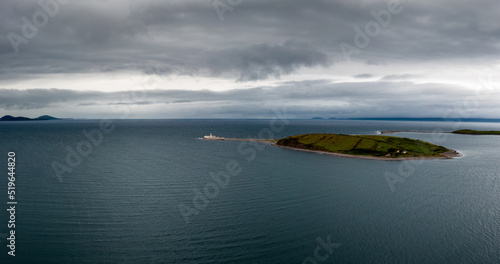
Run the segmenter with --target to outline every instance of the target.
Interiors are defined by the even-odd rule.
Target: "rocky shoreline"
[[[402,130],[396,130],[392,131],[380,131],[380,134],[393,134],[402,132],[411,133],[449,133],[447,134],[452,133],[452,132],[430,131],[420,131]]]

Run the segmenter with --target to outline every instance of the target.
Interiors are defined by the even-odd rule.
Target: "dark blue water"
[[[276,138],[305,133],[375,134],[381,130],[450,130],[461,128],[500,130],[500,124],[488,123],[391,122],[373,121],[291,121],[283,128],[279,122],[270,127],[270,120],[141,120],[113,121],[110,132],[94,138],[98,144],[85,149],[87,139],[83,132],[99,129],[99,121],[0,122],[0,170],[5,174],[0,182],[2,209],[0,216],[1,250],[0,263],[315,263],[434,263],[500,263],[500,136],[447,135],[437,143],[461,151],[466,156],[452,160],[433,160],[416,163],[351,159],[292,151],[261,144],[224,141],[203,141],[198,138],[211,132],[219,136],[245,138],[269,137],[269,132]],[[16,224],[16,257],[7,256],[7,154],[15,150],[17,195]],[[233,172],[224,188],[219,187],[209,173],[228,172]],[[76,151],[79,145],[86,156],[69,165],[65,160],[71,148]],[[431,134],[399,133],[395,135],[436,142],[436,136]],[[198,199],[198,208],[193,202],[198,190],[203,193],[206,186],[211,198]],[[56,175],[51,164],[60,164],[71,170]],[[339,244],[326,251],[317,239]],[[395,175],[401,179],[390,187],[385,175]],[[315,250],[327,260],[321,262],[315,260]],[[181,213],[179,206],[192,209]]]

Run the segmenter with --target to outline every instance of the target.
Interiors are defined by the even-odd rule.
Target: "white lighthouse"
[[[203,138],[203,139],[210,140],[221,140],[225,139],[224,137],[220,137],[214,136],[211,132],[209,135],[205,135]]]

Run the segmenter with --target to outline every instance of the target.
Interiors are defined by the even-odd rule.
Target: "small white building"
[[[209,135],[205,135],[203,138],[203,139],[214,140],[220,140],[225,139],[224,137],[220,137],[214,136],[211,132]]]

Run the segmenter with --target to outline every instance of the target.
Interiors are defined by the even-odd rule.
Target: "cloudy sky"
[[[500,92],[497,78],[500,66],[500,2],[496,0],[306,0],[80,0],[45,0],[37,1],[1,0],[0,6],[0,113],[33,117],[44,114],[61,117],[94,118],[273,118],[274,110],[286,107],[288,115],[295,118],[326,117],[475,117],[495,118],[500,116]]]

